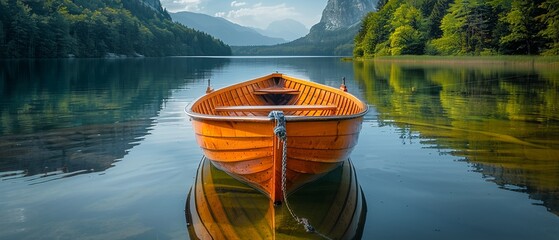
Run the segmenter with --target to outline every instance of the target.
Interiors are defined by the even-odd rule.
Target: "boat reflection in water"
[[[275,207],[266,195],[239,181],[213,166],[205,156],[199,166],[195,182],[189,193],[186,204],[186,217],[189,234],[192,239],[281,239],[285,238],[296,239],[357,239],[361,238],[367,210],[365,198],[360,186],[357,181],[356,174],[350,159],[345,161],[337,168],[315,181],[303,186],[289,195],[288,202]],[[289,207],[298,218],[306,218],[315,230],[314,232],[307,232],[302,224],[295,220],[291,213]]]

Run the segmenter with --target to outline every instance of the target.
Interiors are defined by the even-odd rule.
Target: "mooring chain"
[[[293,211],[289,205],[287,198],[286,184],[287,160],[287,141],[286,122],[285,117],[283,111],[271,111],[268,116],[270,118],[276,120],[276,126],[274,129],[274,134],[279,138],[283,145],[282,150],[282,166],[281,185],[281,189],[283,194],[283,198],[285,205],[289,212],[296,222],[304,226],[305,230],[310,233],[315,233],[322,237],[326,239],[331,239],[319,232],[312,226],[307,218],[299,218]]]

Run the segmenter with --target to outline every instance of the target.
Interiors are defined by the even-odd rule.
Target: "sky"
[[[315,24],[319,22],[323,11],[326,5],[328,0],[255,0],[160,0],[162,6],[170,12],[186,11],[206,14],[212,16],[224,18],[239,25],[264,29],[268,27],[271,22],[286,19],[293,19],[300,22],[310,29]]]

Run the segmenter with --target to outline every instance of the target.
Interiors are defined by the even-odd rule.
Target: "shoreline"
[[[371,58],[351,58],[352,61],[359,62],[375,62],[398,63],[402,63],[414,65],[428,65],[437,64],[450,65],[473,66],[487,65],[496,66],[518,66],[531,67],[544,66],[548,67],[553,66],[559,67],[559,56],[482,56],[420,56],[406,55],[404,56],[386,56]]]

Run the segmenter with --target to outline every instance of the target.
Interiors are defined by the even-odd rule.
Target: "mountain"
[[[265,29],[254,29],[263,35],[273,37],[286,39],[288,41],[292,41],[299,38],[304,36],[309,33],[309,29],[307,29],[305,25],[295,20],[291,19],[285,19],[281,20],[275,21],[269,24],[269,26]]]
[[[232,47],[233,55],[340,55],[351,56],[353,47],[354,38],[360,27],[362,18],[368,13],[375,10],[375,6],[379,0],[329,0],[323,12],[320,22],[313,26],[308,34],[304,37],[291,42],[274,46],[240,47]]]
[[[161,5],[160,0],[138,0],[139,2],[139,3],[143,4],[143,5],[148,7],[157,12],[162,12],[164,11]]]
[[[257,32],[256,30],[236,24],[219,17],[213,17],[208,15],[190,12],[184,12],[170,13],[170,15],[173,20],[186,26],[209,34],[221,40],[228,45],[237,46],[266,45],[273,45],[286,42],[285,39],[265,36]]]
[[[321,20],[319,23],[325,30],[333,31],[341,29],[350,27],[355,24],[359,23],[365,15],[369,12],[374,11],[377,0],[329,0],[327,5],[323,12]]]
[[[126,56],[160,56],[183,55],[231,55],[231,48],[222,42],[205,33],[194,30],[173,22],[167,12],[161,8],[160,0],[121,0],[113,1],[101,0],[43,1],[12,0],[8,1],[0,1],[0,58],[42,58],[65,57],[103,57]]]

